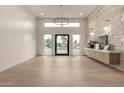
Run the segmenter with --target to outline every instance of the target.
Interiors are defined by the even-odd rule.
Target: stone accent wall
[[[124,6],[108,5],[104,5],[102,6],[98,6],[95,11],[88,16],[87,21],[87,37],[88,35],[87,39],[88,41],[91,40],[95,40],[98,36],[103,35],[108,35],[109,37],[108,36],[109,40],[109,43],[114,44],[114,49],[120,51],[121,53],[121,63],[124,63]]]

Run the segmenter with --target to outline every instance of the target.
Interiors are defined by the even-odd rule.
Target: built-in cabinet
[[[85,55],[89,57],[104,63],[107,64],[120,64],[120,53],[116,51],[109,51],[99,50],[88,48],[84,48],[84,51]]]

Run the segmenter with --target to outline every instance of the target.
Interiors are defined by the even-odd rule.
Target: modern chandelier
[[[60,17],[54,19],[54,22],[55,24],[60,26],[61,27],[65,26],[63,25],[68,25],[69,24],[69,20],[67,18],[63,17],[63,5],[60,5],[60,9],[61,15]]]

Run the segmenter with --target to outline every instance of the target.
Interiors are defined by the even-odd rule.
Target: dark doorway
[[[69,34],[56,34],[55,37],[55,55],[69,55]]]

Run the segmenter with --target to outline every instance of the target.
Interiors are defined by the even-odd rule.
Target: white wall
[[[2,71],[22,62],[35,56],[36,56],[36,23],[35,17],[31,14],[31,12],[27,10],[24,6],[0,6],[0,71]]]
[[[81,48],[81,55],[83,55],[83,49],[85,45],[86,38],[85,21],[84,19],[79,19],[71,20],[72,22],[76,21],[74,22],[80,22],[81,26],[79,28],[75,27],[74,29],[74,27],[60,28],[54,27],[44,28],[43,23],[45,22],[49,22],[53,20],[54,19],[47,19],[49,20],[43,19],[39,19],[37,25],[38,23],[38,32],[37,36],[38,36],[37,40],[38,38],[37,43],[37,55],[45,55],[43,54],[44,52],[44,46],[43,48],[44,41],[43,36],[44,38],[44,34],[51,34],[52,36],[52,55],[55,55],[55,34],[68,34],[70,35],[69,40],[70,38],[69,46],[70,44],[69,48],[69,52],[71,52],[68,54],[72,55],[72,41],[71,43],[72,39],[72,35],[75,34],[76,36],[76,34],[78,35],[79,34],[81,38],[80,42]]]

